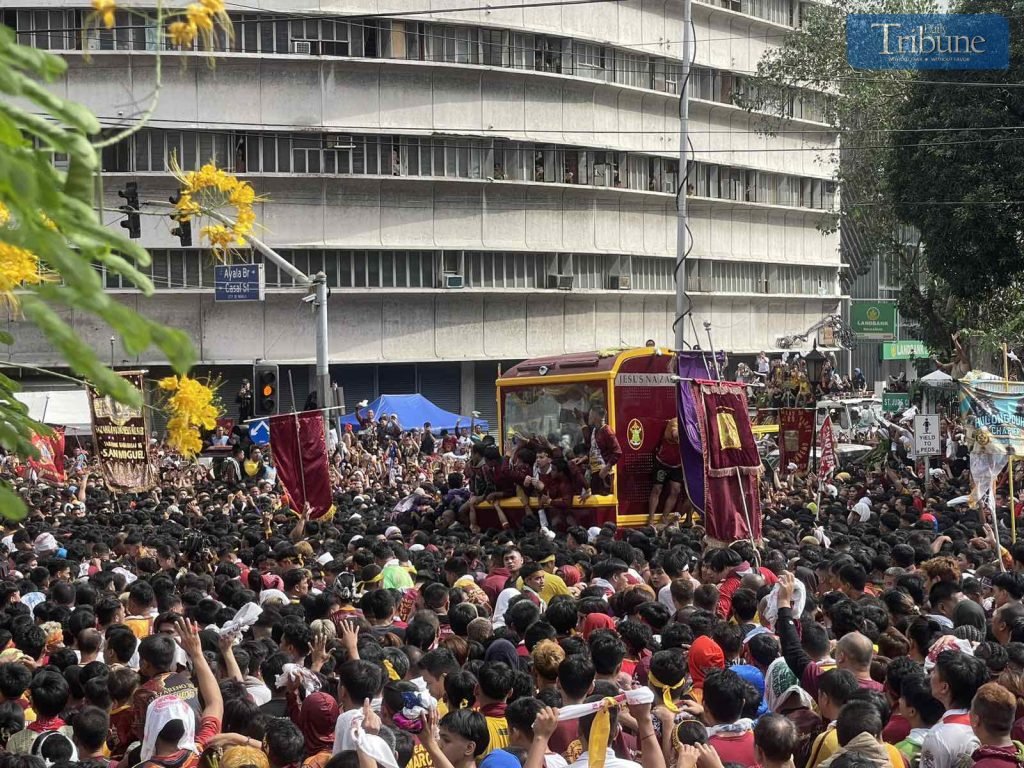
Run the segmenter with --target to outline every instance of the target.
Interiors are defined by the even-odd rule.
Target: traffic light
[[[254,416],[269,416],[277,413],[278,384],[278,366],[274,364],[257,363],[254,367]]]
[[[171,230],[171,235],[179,238],[180,246],[185,247],[192,246],[192,228],[190,219],[181,218],[178,214],[171,214],[170,217],[179,225]],[[169,200],[172,204],[177,204],[180,199],[180,192],[170,197]]]
[[[126,201],[126,204],[119,207],[119,210],[127,214],[127,219],[120,223],[122,227],[127,228],[130,239],[139,239],[141,235],[139,208],[139,199],[137,186],[137,182],[127,182],[124,190],[119,190],[117,194]]]

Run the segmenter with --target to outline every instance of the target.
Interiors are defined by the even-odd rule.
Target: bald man
[[[813,661],[803,648],[796,628],[792,610],[795,577],[789,573],[783,573],[779,578],[778,614],[776,630],[787,663],[799,680],[801,685],[813,698],[817,699],[820,677],[830,666]],[[873,647],[869,638],[859,632],[851,632],[839,639],[835,651],[835,667],[851,672],[857,680],[859,688],[882,692],[884,687],[870,678],[870,668],[873,655]]]

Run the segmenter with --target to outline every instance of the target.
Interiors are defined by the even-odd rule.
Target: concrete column
[[[460,412],[464,415],[469,415],[476,407],[475,374],[475,361],[461,361],[461,399],[460,397],[461,408]]]

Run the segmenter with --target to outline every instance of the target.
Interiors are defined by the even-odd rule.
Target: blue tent
[[[473,420],[469,417],[447,412],[434,404],[420,394],[406,394],[402,395],[382,395],[368,405],[366,409],[359,409],[363,414],[367,410],[373,410],[375,421],[383,414],[396,414],[403,429],[423,428],[424,423],[429,422],[434,433],[444,429],[453,430],[458,419],[460,428],[468,428]],[[358,430],[359,423],[354,412],[341,417],[341,425],[350,424]],[[484,429],[489,428],[486,420],[476,419],[474,424],[478,424]]]

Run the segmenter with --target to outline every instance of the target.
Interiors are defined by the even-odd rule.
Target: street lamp
[[[807,367],[807,373],[812,393],[816,396],[820,389],[820,383],[823,369],[826,358],[817,348],[817,344],[815,339],[812,350],[803,357]]]

